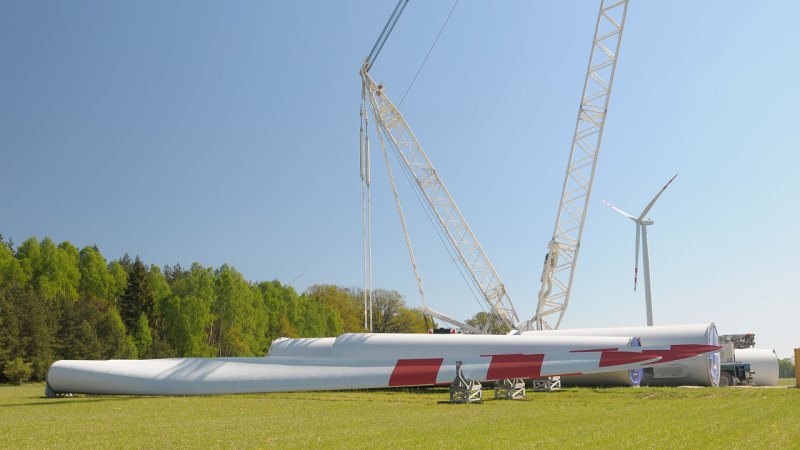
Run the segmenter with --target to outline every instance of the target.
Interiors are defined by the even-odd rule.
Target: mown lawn
[[[364,391],[188,397],[79,396],[59,399],[43,399],[43,384],[19,386],[0,386],[0,448],[68,448],[126,447],[131,448],[222,447],[251,448],[302,447],[375,448],[510,448],[542,446],[546,448],[582,447],[601,448],[800,448],[800,390],[792,388],[761,389],[757,388],[668,388],[570,389],[549,393],[529,393],[525,401],[486,401],[482,404],[449,405],[447,389],[395,391]]]

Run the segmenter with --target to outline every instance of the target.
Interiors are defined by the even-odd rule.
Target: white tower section
[[[600,7],[586,76],[558,212],[553,237],[549,245],[542,274],[536,314],[526,328],[545,329],[558,329],[568,304],[582,235],[613,82],[629,0],[615,1],[602,0]]]
[[[460,263],[465,267],[475,285],[483,296],[489,307],[489,312],[501,320],[512,329],[519,328],[519,319],[504,285],[442,181],[400,112],[384,93],[381,86],[376,84],[367,71],[366,63],[361,72],[376,120],[391,143],[394,150],[402,164],[409,172],[459,258]],[[463,323],[427,308],[427,313],[451,324],[463,327]],[[491,319],[487,324],[487,328],[492,323]]]

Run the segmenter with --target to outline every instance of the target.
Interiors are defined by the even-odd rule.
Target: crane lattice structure
[[[487,303],[491,316],[496,317],[512,329],[517,329],[519,325],[519,318],[500,278],[443,182],[408,125],[404,117],[383,91],[383,87],[375,82],[369,74],[367,63],[360,71],[372,109],[376,124],[380,126],[380,131],[387,137],[396,156],[411,176],[444,234],[470,278]],[[428,314],[450,324],[476,332],[486,332],[493,320],[487,321],[486,329],[478,330],[470,327],[459,321],[424,306],[423,310]],[[407,243],[413,260],[413,252],[410,247],[410,241],[406,238]]]
[[[553,236],[549,244],[542,273],[536,316],[522,328],[533,329],[558,329],[568,305],[596,167],[615,73],[629,0],[602,0],[598,16],[586,75],[558,211]],[[552,320],[544,320],[550,316],[556,317],[554,326]]]
[[[386,158],[385,135],[406,173],[414,182],[462,265],[489,307],[490,314],[515,330],[559,328],[568,304],[606,118],[628,6],[628,0],[601,0],[591,51],[554,230],[544,262],[536,314],[530,321],[520,322],[504,285],[401,113],[386,96],[381,85],[374,82],[369,71],[409,0],[400,0],[362,67],[362,134],[361,143],[362,181],[367,193],[362,192],[362,202],[365,207],[365,328],[368,302],[371,306],[371,239],[369,179],[369,142],[364,132],[367,124],[366,105],[368,97],[384,153]],[[434,317],[472,332],[486,332],[493,320],[488,321],[484,330],[478,330],[427,307],[421,282],[390,167],[386,162],[410,257],[425,312]],[[551,315],[558,315],[554,327],[545,318]]]
[[[512,329],[518,328],[519,320],[504,285],[448,191],[399,110],[385,95],[382,85],[377,85],[368,72],[378,56],[409,0],[398,0],[397,4],[369,54],[363,64],[360,72],[362,79],[361,138],[362,219],[364,240],[365,276],[364,300],[365,306],[365,328],[371,329],[371,321],[366,320],[371,314],[371,221],[370,166],[367,109],[369,103],[376,126],[398,212],[423,306],[424,313],[472,333],[487,333],[496,318]],[[490,318],[481,330],[427,307],[423,288],[388,157],[386,141],[388,141],[404,172],[413,182],[430,215],[435,217],[439,229],[446,238],[450,247],[489,307]]]

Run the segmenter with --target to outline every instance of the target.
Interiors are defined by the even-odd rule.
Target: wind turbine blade
[[[642,212],[638,219],[639,220],[644,219],[647,214],[653,206],[657,200],[664,191],[672,182],[676,178],[678,174],[675,174],[654,197]]]
[[[641,229],[642,225],[637,222],[636,225],[636,231],[635,254],[635,262],[634,285],[634,292],[636,291],[638,278],[638,269],[639,259],[640,241]]]
[[[604,200],[601,202],[614,210],[622,215],[631,219],[636,219],[636,217],[618,208]]]

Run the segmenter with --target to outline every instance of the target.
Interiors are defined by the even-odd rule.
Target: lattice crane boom
[[[559,328],[569,301],[580,244],[583,231],[609,103],[628,6],[628,0],[602,0],[599,11],[579,109],[553,235],[543,267],[536,316],[521,327],[529,329]],[[550,316],[556,316],[555,326],[546,320]]]
[[[441,229],[478,290],[482,294],[491,314],[513,329],[518,329],[519,319],[503,283],[453,199],[402,115],[383,91],[383,87],[371,79],[366,63],[360,72],[370,101],[376,122],[389,140],[396,155],[412,177]],[[461,322],[434,311],[430,311],[436,317],[453,325],[464,327]],[[491,324],[491,319],[484,330]]]

